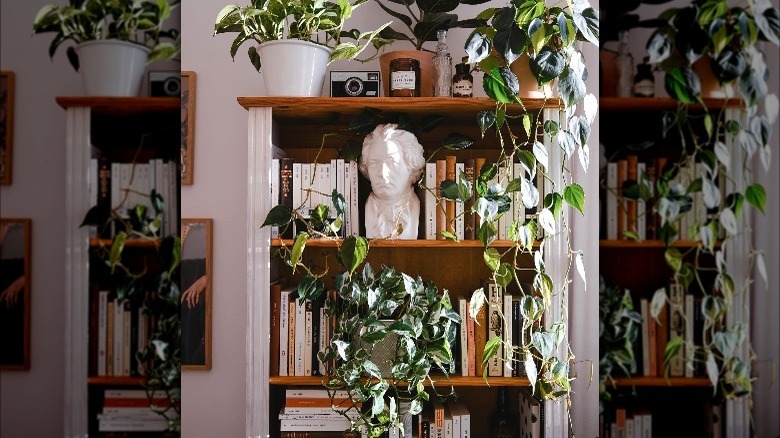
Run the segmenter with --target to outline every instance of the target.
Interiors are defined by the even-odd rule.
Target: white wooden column
[[[247,316],[246,341],[246,436],[252,438],[269,438],[269,366],[270,314],[269,307],[270,269],[270,228],[260,228],[271,207],[271,170],[272,148],[271,143],[272,127],[272,108],[249,108],[247,192]]]
[[[568,280],[567,276],[568,256],[568,242],[566,236],[559,235],[553,238],[546,239],[544,245],[544,259],[546,273],[552,278],[554,289],[550,308],[545,314],[545,324],[548,329],[558,322],[564,322],[566,326],[566,337],[568,341]],[[561,438],[569,435],[568,407],[565,401],[546,401],[544,405],[544,429],[546,438]],[[547,170],[550,180],[545,180],[544,189],[545,194],[550,192],[554,185],[559,192],[563,186],[563,175],[561,165],[564,159],[564,154],[560,147],[556,147],[550,136],[544,135],[544,143],[549,155],[549,165]],[[565,128],[565,120],[561,109],[543,109],[543,119],[555,121],[561,130]],[[563,342],[555,350],[557,357],[564,362],[568,356],[568,350]],[[568,222],[568,208],[563,207],[561,213],[564,219],[556,221],[556,231],[560,231],[560,225]],[[542,198],[539,203],[544,203]]]
[[[64,288],[66,311],[65,334],[65,405],[64,432],[65,437],[88,437],[88,388],[87,384],[88,366],[89,256],[88,258],[89,229],[79,227],[89,208],[89,166],[91,155],[90,128],[90,108],[68,108],[67,114],[66,167],[66,206],[65,233],[66,237],[65,276],[65,284]]]

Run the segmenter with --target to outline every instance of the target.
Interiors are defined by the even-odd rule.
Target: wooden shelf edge
[[[663,377],[644,377],[619,378],[615,379],[615,386],[620,387],[637,387],[678,388],[703,387],[709,387],[713,385],[707,377],[696,377],[692,378],[678,377],[671,377],[667,379]],[[607,381],[606,384],[607,388],[611,387],[611,382]]]
[[[643,241],[623,240],[600,240],[599,243],[600,248],[624,248],[628,249],[641,248],[665,248],[664,242],[660,240],[647,240]],[[694,248],[699,245],[699,241],[689,240],[679,240],[672,243],[671,247],[680,248]],[[717,242],[715,246],[720,247],[721,243]]]
[[[379,239],[375,240],[369,240],[369,245],[374,248],[475,248],[483,248],[482,242],[478,240],[464,240],[457,242],[442,240],[433,240],[419,239],[415,240],[407,239],[388,240],[384,239]],[[337,247],[339,242],[327,239],[311,239],[306,241],[306,247]],[[508,240],[496,240],[489,245],[489,247],[502,248],[506,248],[515,247],[515,242]],[[292,247],[295,241],[291,239],[271,239],[271,246],[275,247],[285,246]],[[538,243],[534,243],[534,248],[538,248]]]
[[[637,98],[599,97],[599,110],[608,111],[652,111],[673,110],[678,107],[679,102],[671,98]],[[742,101],[738,98],[703,98],[705,106],[710,109],[731,108],[738,108],[743,105]],[[699,109],[702,105],[696,104],[688,107]]]
[[[124,246],[129,247],[154,248],[160,245],[161,240],[159,239],[152,240],[146,239],[127,239],[124,244]],[[90,248],[100,247],[110,247],[112,244],[112,239],[90,238],[89,243]]]
[[[79,107],[100,108],[122,108],[126,110],[130,109],[140,111],[167,110],[180,109],[181,106],[179,97],[99,97],[77,96],[59,96],[55,98],[58,105],[64,109]]]
[[[521,387],[530,386],[530,382],[527,378],[513,377],[515,378],[499,377],[488,377],[487,382],[481,377],[476,377],[452,376],[448,379],[443,376],[433,376],[434,380],[438,386],[471,387],[487,387],[491,386],[504,387]],[[282,386],[322,386],[326,381],[326,377],[320,376],[270,376],[268,384]],[[430,382],[426,382],[424,386],[430,386]]]
[[[360,99],[345,97],[281,97],[259,96],[239,96],[236,101],[246,109],[257,107],[273,107],[275,111],[290,112],[301,110],[305,108],[327,107],[342,112],[368,107],[386,110],[400,110],[411,113],[425,113],[434,110],[456,110],[460,112],[465,112],[471,109],[490,109],[495,108],[496,102],[490,98],[420,97],[413,98],[381,97]],[[525,109],[536,110],[547,108],[562,107],[563,103],[560,99],[534,99],[529,98],[521,100]],[[520,105],[506,105],[510,107],[520,109]]]
[[[111,385],[124,386],[128,386],[143,385],[146,381],[146,377],[140,376],[89,376],[86,382],[90,385],[100,385],[107,386]]]

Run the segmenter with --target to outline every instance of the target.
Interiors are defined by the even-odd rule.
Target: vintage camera
[[[150,71],[148,80],[149,86],[149,97],[179,97],[181,92],[181,76],[179,71]]]
[[[380,75],[378,71],[371,71],[355,72],[343,71],[341,72],[331,72],[331,97],[379,97]]]

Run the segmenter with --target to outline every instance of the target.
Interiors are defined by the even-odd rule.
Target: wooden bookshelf
[[[127,239],[124,243],[124,247],[151,248],[155,248],[159,246],[161,242],[161,239]],[[110,248],[113,240],[109,239],[91,238],[89,244],[91,248],[107,247]]]
[[[599,243],[600,248],[636,249],[649,248],[667,248],[664,242],[660,240],[647,240],[643,241],[623,240],[600,240]],[[691,240],[678,240],[671,243],[670,247],[677,248],[694,248],[699,246],[699,242]],[[720,242],[716,242],[716,247],[720,247]]]
[[[119,117],[137,114],[143,114],[159,112],[167,112],[180,109],[180,99],[177,97],[74,97],[67,96],[56,98],[56,102],[64,109],[79,107],[80,108],[89,108],[94,112]]]
[[[678,108],[679,102],[671,98],[635,98],[601,97],[599,100],[599,109],[602,111],[616,111],[647,112],[670,111]],[[724,99],[709,98],[703,99],[704,105],[708,108],[739,108],[742,104],[739,98]],[[701,105],[690,105],[691,108],[701,108]]]
[[[144,384],[146,381],[146,377],[128,376],[90,376],[87,380],[88,385],[105,386],[138,386]]]
[[[526,378],[488,377],[487,381],[481,377],[467,376],[451,376],[448,378],[442,375],[438,376],[432,376],[437,386],[470,387],[487,387],[496,386],[519,387],[529,387],[531,382]],[[286,376],[271,376],[268,381],[271,385],[294,386],[322,386],[326,381],[327,377],[321,376],[292,377]],[[425,381],[424,386],[430,386],[430,382]]]
[[[396,240],[378,239],[370,241],[370,248],[449,248],[453,249],[466,248],[481,248],[484,246],[480,240],[464,240],[457,242],[442,240],[408,240],[400,239]],[[306,241],[306,247],[337,247],[339,242],[334,240],[326,239],[311,239]],[[508,240],[496,240],[489,245],[490,247],[501,248],[510,248],[515,246],[515,242]],[[276,247],[285,246],[290,247],[294,245],[294,240],[290,239],[272,239],[271,246]],[[538,248],[538,243],[533,245]]]
[[[660,377],[627,377],[625,378],[619,378],[615,380],[615,386],[620,387],[656,387],[660,388],[667,387],[687,388],[696,387],[711,387],[712,385],[709,378],[703,377],[686,378],[684,377],[672,377],[668,378]],[[609,387],[611,384],[608,380],[605,384]]]

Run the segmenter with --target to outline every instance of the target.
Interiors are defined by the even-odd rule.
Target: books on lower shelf
[[[700,408],[695,408],[688,406],[686,421],[676,424],[680,421],[679,411],[674,408],[670,409],[662,406],[642,404],[641,398],[621,404],[607,406],[599,418],[600,437],[613,438],[651,438],[655,436],[700,436],[712,438],[721,438],[724,433],[725,422],[723,416],[723,407],[720,403],[708,401],[702,403]]]
[[[94,317],[90,318],[91,323],[90,332],[90,374],[98,376],[141,376],[145,374],[143,365],[137,358],[137,353],[147,345],[150,331],[150,322],[142,307],[134,306],[128,301],[118,301],[110,290],[99,290],[95,287],[92,294],[91,307]]]
[[[156,393],[150,402],[146,390],[122,389],[105,389],[102,412],[97,414],[99,432],[127,432],[164,431],[168,429],[169,421],[150,407],[150,403],[161,409],[171,406],[169,400],[162,394],[158,397]],[[167,414],[172,418],[177,414],[172,410],[168,410]]]

